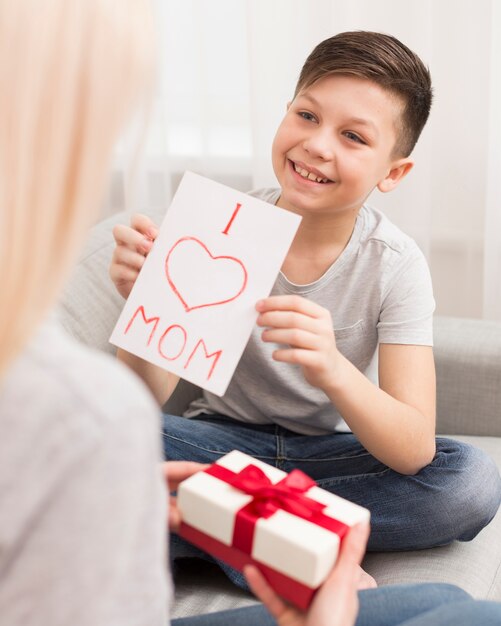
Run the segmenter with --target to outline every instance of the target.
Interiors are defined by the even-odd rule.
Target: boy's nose
[[[319,158],[323,160],[332,160],[334,157],[334,143],[335,143],[331,134],[322,129],[318,129],[318,130],[309,134],[303,141],[303,148],[313,157]]]

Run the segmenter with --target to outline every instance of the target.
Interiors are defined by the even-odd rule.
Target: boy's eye
[[[308,121],[316,121],[316,119],[314,115],[306,111],[302,111],[298,112],[299,116]]]
[[[361,144],[366,145],[366,142],[358,135],[357,134],[350,131],[347,131],[343,134],[350,140]]]

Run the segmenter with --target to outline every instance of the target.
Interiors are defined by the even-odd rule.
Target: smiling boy
[[[417,55],[392,36],[369,32],[347,32],[332,37],[317,45],[304,64],[295,93],[273,142],[273,166],[280,188],[260,190],[252,194],[302,216],[302,222],[270,296],[257,303],[258,322],[225,396],[220,398],[208,392],[190,405],[185,418],[164,414],[164,445],[167,458],[211,462],[236,448],[287,471],[302,469],[324,488],[369,508],[373,517],[369,550],[420,549],[473,538],[493,517],[501,499],[501,483],[498,471],[489,456],[472,446],[435,436],[435,378],[432,329],[434,305],[430,275],[425,259],[415,242],[393,225],[383,214],[364,203],[375,187],[384,193],[393,190],[412,169],[411,153],[428,118],[432,97],[430,74]],[[131,229],[121,225],[115,232],[117,246],[111,268],[112,277],[121,293],[127,296],[155,236],[151,222],[143,216],[135,216]],[[119,355],[145,379],[162,405],[173,386],[172,376],[124,352]],[[375,354],[378,358],[378,382],[371,381],[366,372]]]

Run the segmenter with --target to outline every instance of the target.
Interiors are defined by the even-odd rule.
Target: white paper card
[[[255,302],[269,294],[300,222],[299,216],[188,171],[184,176],[163,222],[158,236],[146,260],[110,338],[111,343],[132,353],[218,395],[224,394],[245,347],[257,318]]]

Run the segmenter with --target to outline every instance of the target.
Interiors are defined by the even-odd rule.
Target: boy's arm
[[[327,394],[360,442],[371,454],[396,471],[405,474],[414,474],[431,462],[435,454],[435,371],[432,347],[426,346],[381,344],[379,350],[379,388],[375,385],[344,357]]]
[[[375,385],[346,358],[337,349],[330,313],[318,304],[298,296],[272,296],[257,303],[256,307],[259,312],[258,325],[265,328],[262,335],[264,341],[281,345],[273,354],[274,360],[300,365],[306,379],[312,386],[322,389],[365,448],[383,463],[402,474],[415,474],[433,459],[435,452],[435,372],[432,347],[423,346],[382,344],[379,353],[379,387]]]
[[[139,357],[119,348],[117,351],[117,358],[124,363],[138,375],[144,381],[151,391],[160,406],[164,405],[171,395],[179,382],[179,377],[174,374],[170,373],[155,365],[146,361]]]

